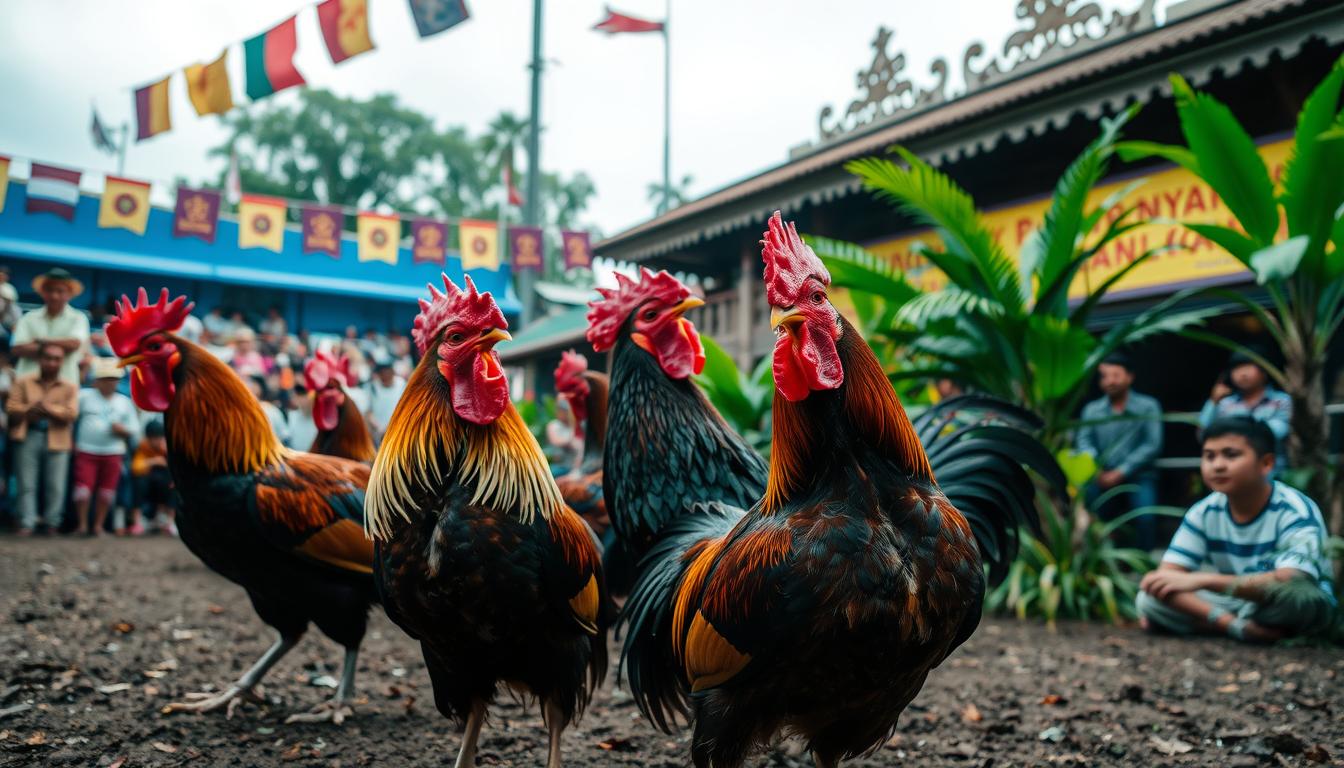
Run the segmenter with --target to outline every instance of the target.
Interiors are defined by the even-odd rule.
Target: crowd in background
[[[101,329],[113,307],[95,306],[89,316],[68,303],[83,291],[83,285],[64,269],[54,268],[35,278],[32,285],[44,304],[22,313],[7,267],[0,266],[0,401],[5,405],[0,421],[6,435],[0,467],[0,517],[7,517],[20,536],[55,532],[138,535],[152,530],[175,536],[174,501],[167,465],[162,414],[140,411],[129,397],[129,381]],[[367,421],[375,442],[379,441],[415,363],[409,338],[400,332],[348,327],[342,335],[312,336],[304,329],[291,330],[277,306],[258,319],[225,307],[214,307],[201,317],[190,315],[178,334],[199,345],[235,370],[260,402],[281,444],[306,451],[316,436],[311,400],[304,385],[303,366],[316,350],[347,356],[355,382],[347,392]]]

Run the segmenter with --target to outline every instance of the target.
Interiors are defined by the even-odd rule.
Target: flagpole
[[[127,150],[129,143],[129,122],[123,122],[121,129],[121,136],[118,150],[118,176],[123,176]]]
[[[541,130],[540,109],[541,105],[542,35],[543,0],[533,0],[533,29],[531,70],[530,125],[528,140],[528,167],[524,216],[524,224],[531,226],[541,226],[540,215],[540,188],[539,135]],[[537,273],[532,270],[516,270],[514,274],[516,287],[521,305],[521,327],[525,327],[531,322],[537,308],[534,285]],[[542,271],[544,275],[545,247],[542,247]]]
[[[664,109],[663,181],[663,193],[658,214],[666,213],[669,209],[671,189],[670,178],[670,39],[669,32],[671,0],[666,0],[666,10],[662,30],[664,38],[665,56]]]

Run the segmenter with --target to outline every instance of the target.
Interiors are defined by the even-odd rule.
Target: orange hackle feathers
[[[285,452],[260,406],[237,374],[204,349],[174,335],[172,341],[182,353],[181,368],[181,384],[171,406],[165,413],[165,423],[174,451],[202,470],[214,474],[256,472],[279,461]]]
[[[690,289],[664,270],[654,273],[646,268],[641,268],[641,279],[637,282],[618,272],[614,274],[618,285],[617,289],[597,288],[602,298],[589,304],[587,338],[596,352],[604,352],[612,348],[626,319],[635,308],[646,301],[656,298],[670,305],[679,303],[690,296]]]
[[[501,311],[489,292],[479,293],[471,278],[464,275],[465,290],[458,288],[445,274],[441,273],[445,291],[441,292],[431,284],[427,284],[432,300],[419,299],[420,312],[415,319],[411,334],[419,353],[423,356],[436,335],[453,319],[473,327],[507,329],[508,325]]]
[[[333,355],[324,351],[319,351],[304,366],[305,387],[311,392],[316,392],[327,387],[334,378],[343,388],[351,386],[354,380],[350,367],[350,360],[344,355]]]
[[[170,302],[168,288],[163,288],[157,303],[149,303],[146,290],[142,287],[138,289],[137,302],[133,304],[128,296],[124,295],[116,304],[116,316],[105,325],[105,333],[114,353],[119,357],[127,357],[134,354],[141,339],[155,332],[177,332],[194,307],[194,303],[188,303],[185,296],[180,296]]]
[[[798,235],[793,222],[784,223],[780,211],[776,210],[770,217],[767,230],[761,243],[764,265],[764,280],[768,300],[771,305],[781,307],[794,306],[798,301],[797,293],[808,277],[815,277],[824,285],[830,285],[831,278],[823,263]]]

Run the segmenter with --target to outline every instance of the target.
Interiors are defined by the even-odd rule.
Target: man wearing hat
[[[55,345],[64,350],[65,355],[59,378],[79,386],[79,364],[88,348],[90,331],[87,316],[69,305],[69,301],[83,292],[83,284],[66,270],[56,267],[34,278],[32,286],[42,297],[44,306],[24,314],[15,327],[11,342],[11,352],[17,358],[16,375],[34,374],[38,369],[38,359],[41,349],[47,345]]]
[[[17,376],[5,405],[9,421],[9,436],[16,446],[14,465],[18,488],[19,536],[32,535],[37,519],[39,488],[43,498],[45,520],[49,533],[58,530],[62,522],[68,475],[73,425],[78,413],[78,390],[76,385],[59,377],[67,353],[60,345],[49,343],[38,346],[37,373]]]
[[[115,358],[98,357],[93,359],[92,371],[94,387],[79,391],[80,417],[75,442],[73,499],[77,521],[75,533],[101,534],[110,508],[116,498],[123,466],[130,442],[139,437],[139,420],[131,399],[117,391],[119,382],[126,374]],[[93,519],[88,519],[92,501]]]
[[[1225,375],[1215,385],[1199,416],[1199,424],[1201,430],[1218,418],[1237,416],[1248,417],[1265,423],[1274,434],[1276,441],[1276,473],[1287,467],[1286,440],[1291,430],[1292,401],[1288,394],[1272,386],[1268,374],[1248,351],[1263,359],[1269,358],[1269,350],[1254,345],[1230,355]]]

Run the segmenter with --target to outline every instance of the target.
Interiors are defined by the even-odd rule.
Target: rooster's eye
[[[821,304],[824,300],[824,294],[819,291],[813,293],[811,299],[814,304]]]
[[[449,336],[449,341],[454,344],[458,344],[462,342],[464,338],[463,334],[455,332]]]
[[[655,319],[657,315],[657,311],[652,309],[648,309],[643,312],[643,319],[646,321],[651,321]]]
[[[146,346],[147,350],[151,352],[156,352],[160,351],[162,347],[162,343],[156,340],[147,343]]]

